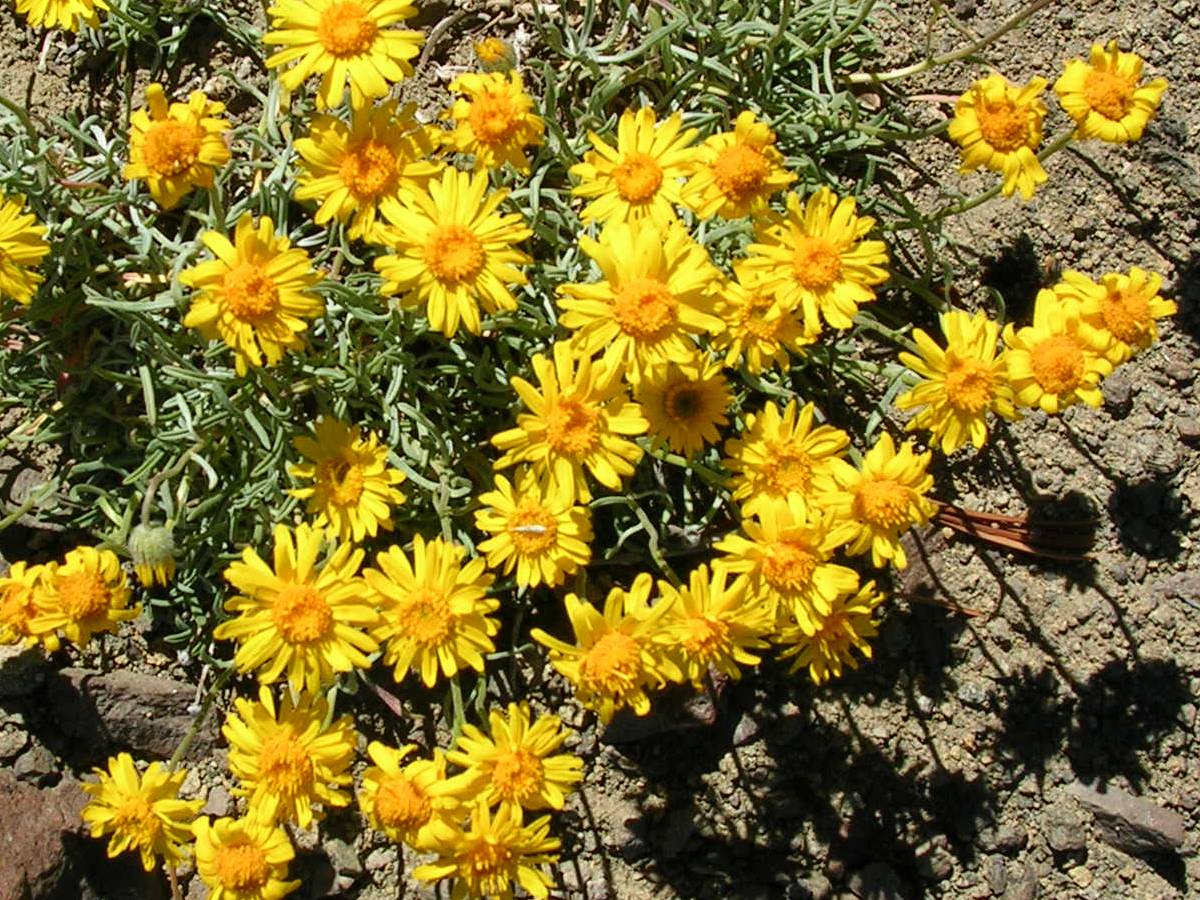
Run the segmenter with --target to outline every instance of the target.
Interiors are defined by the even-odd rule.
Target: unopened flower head
[[[1040,97],[1046,86],[1046,80],[1037,76],[1024,86],[1011,86],[1002,75],[994,74],[974,83],[957,101],[954,118],[949,125],[949,135],[962,149],[961,171],[966,173],[983,167],[1004,175],[1002,190],[1005,197],[1017,191],[1027,200],[1032,197],[1037,186],[1046,181],[1047,176],[1036,155],[1042,136],[1043,120],[1048,110]]]
[[[516,61],[515,52],[511,44],[498,36],[488,36],[476,42],[473,47],[477,59],[485,71],[506,71],[512,68]]]
[[[1054,84],[1054,90],[1067,114],[1076,121],[1078,138],[1091,138],[1123,144],[1140,139],[1149,121],[1155,114],[1167,85],[1166,79],[1158,78],[1142,84],[1143,60],[1137,54],[1119,51],[1116,39],[1106,45],[1094,44],[1088,61],[1074,59],[1067,62],[1064,73]]]
[[[176,568],[175,547],[172,528],[167,525],[151,525],[139,524],[132,529],[127,544],[127,549],[142,587],[149,587],[155,584],[166,586],[174,576]]]

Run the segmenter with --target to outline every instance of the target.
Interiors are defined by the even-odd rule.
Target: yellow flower
[[[449,138],[455,150],[475,156],[475,168],[498,168],[507,163],[524,174],[531,168],[523,148],[542,144],[544,121],[535,113],[533,100],[525,91],[521,76],[516,72],[494,73],[466,73],[455,78],[449,85],[450,92],[462,95],[444,115],[455,121],[455,128]]]
[[[541,388],[540,392],[521,377],[512,377],[511,385],[532,413],[518,415],[517,426],[492,436],[491,443],[505,453],[494,465],[498,470],[518,463],[529,463],[538,477],[547,481],[549,491],[586,503],[592,498],[584,473],[585,467],[602,484],[615,492],[621,489],[621,478],[631,475],[643,451],[627,437],[645,433],[648,425],[639,405],[629,400],[621,381],[621,369],[588,359],[576,359],[564,341],[553,345],[553,361],[538,353],[531,362]]]
[[[399,110],[395,100],[378,105],[352,109],[350,124],[329,115],[317,116],[312,122],[307,136],[296,141],[295,146],[301,158],[302,168],[294,195],[295,199],[320,201],[313,220],[320,226],[333,220],[351,223],[346,235],[351,239],[372,239],[380,206],[385,200],[396,201],[401,190],[421,187],[443,167],[442,163],[429,158],[436,148],[429,129],[416,122],[412,103]]]
[[[366,568],[363,575],[381,605],[381,622],[372,632],[383,646],[383,663],[394,668],[395,679],[400,682],[410,670],[418,674],[425,685],[432,688],[440,672],[451,678],[463,667],[483,672],[485,654],[495,650],[492,638],[500,627],[490,616],[499,606],[499,601],[485,597],[494,577],[486,573],[484,560],[477,557],[462,565],[465,549],[437,538],[427,542],[419,535],[414,536],[411,562],[401,548],[394,546],[376,556],[377,569]]]
[[[1078,272],[1070,271],[1064,273],[1062,282],[1052,288],[1061,301],[1078,303],[1082,321],[1092,328],[1109,333],[1113,338],[1105,357],[1115,366],[1125,362],[1138,352],[1151,346],[1158,338],[1157,320],[1177,313],[1177,304],[1158,295],[1162,284],[1162,277],[1134,267],[1127,274],[1111,273],[1101,276],[1100,285]]]
[[[718,363],[708,362],[697,352],[688,362],[679,364],[672,362],[663,369],[655,369],[637,385],[636,396],[649,423],[652,448],[656,449],[665,442],[671,450],[687,457],[700,453],[706,446],[720,441],[718,428],[730,424],[725,414],[732,402],[732,393]]]
[[[1159,106],[1160,100],[1168,85],[1165,79],[1157,78],[1145,84],[1140,84],[1144,62],[1137,54],[1119,51],[1116,39],[1105,45],[1093,44],[1088,63],[1076,58],[1067,62],[1063,73],[1053,86],[1064,109],[1077,125],[1076,136],[1081,139],[1094,138],[1109,142],[1124,143],[1138,140]]]
[[[801,311],[806,332],[813,337],[821,331],[821,317],[835,329],[850,329],[860,304],[876,299],[873,287],[888,279],[886,245],[881,241],[864,239],[875,225],[874,218],[855,216],[856,204],[853,198],[839,198],[827,188],[818,189],[803,206],[797,193],[788,194],[786,217],[762,219],[756,227],[756,242],[747,247],[750,257],[743,262],[744,275],[758,283],[756,288],[775,292],[785,309]]]
[[[1036,77],[1023,87],[1010,85],[1002,75],[993,74],[976,82],[957,100],[954,117],[949,126],[949,135],[962,149],[961,172],[966,173],[982,167],[1004,174],[1002,193],[1007,197],[1019,190],[1024,200],[1031,198],[1037,186],[1048,178],[1035,153],[1042,140],[1042,127],[1047,108],[1040,98],[1046,86],[1045,78]]]
[[[556,861],[560,843],[558,839],[549,837],[549,816],[544,816],[524,826],[520,806],[502,805],[493,816],[484,801],[474,806],[468,830],[456,832],[455,836],[438,849],[438,859],[413,869],[412,877],[433,883],[453,876],[456,880],[450,892],[451,900],[486,897],[512,900],[514,881],[538,900],[545,900],[554,882],[541,866]]]
[[[281,0],[267,9],[272,29],[263,36],[264,44],[284,46],[265,61],[268,69],[297,63],[280,75],[280,82],[289,90],[295,90],[313,73],[321,73],[321,83],[316,99],[318,108],[335,108],[342,103],[347,79],[350,85],[351,102],[354,107],[364,106],[370,99],[386,96],[391,85],[413,75],[413,68],[409,61],[419,53],[424,38],[419,32],[388,27],[418,14],[412,0]]]
[[[305,345],[300,333],[307,329],[306,320],[322,314],[325,302],[310,290],[322,280],[304,250],[291,247],[289,238],[275,234],[272,219],[263,216],[256,225],[248,212],[237,223],[234,244],[218,231],[206,231],[202,236],[203,244],[217,257],[181,272],[179,282],[198,291],[184,320],[184,326],[196,328],[205,339],[220,339],[235,352],[235,365],[238,375],[245,375],[250,366],[273,365],[281,359],[284,351],[300,349]]]
[[[165,209],[172,208],[195,187],[210,188],[213,184],[215,170],[229,162],[230,152],[225,140],[230,124],[219,116],[225,109],[224,104],[210,101],[202,91],[191,92],[187,103],[168,103],[162,85],[154,83],[146,88],[146,108],[135,111],[130,118],[130,162],[124,167],[123,176],[129,180],[144,180],[155,202]]]
[[[52,651],[57,649],[58,643],[53,634],[35,636],[31,629],[31,623],[38,613],[37,598],[43,589],[44,580],[52,574],[53,567],[41,565],[29,565],[23,561],[14,562],[5,575],[0,576],[0,644],[11,644],[24,641],[31,646],[41,640],[48,640],[47,649]]]
[[[457,741],[457,749],[446,753],[447,761],[464,768],[486,793],[485,798],[489,805],[514,804],[530,811],[549,808],[561,811],[566,797],[583,778],[583,761],[572,754],[552,754],[561,747],[569,735],[556,715],[543,715],[532,721],[528,703],[509,703],[506,716],[494,708],[489,714],[489,735],[467,723]]]
[[[806,667],[814,683],[819,685],[834,677],[842,677],[844,665],[857,670],[858,664],[851,650],[857,650],[864,658],[871,659],[872,651],[867,639],[876,636],[877,630],[872,611],[886,598],[875,590],[875,584],[872,580],[856,592],[853,590],[838,597],[829,613],[820,618],[817,629],[812,631],[796,625],[783,629],[776,641],[788,647],[779,658],[794,658],[790,672],[794,673]]]
[[[99,632],[116,632],[121,622],[136,618],[141,612],[141,604],[130,607],[131,590],[118,558],[112,551],[80,546],[70,551],[61,565],[46,573],[43,590],[36,595],[37,614],[29,623],[30,632],[49,647],[55,646],[59,635],[81,647],[87,644],[93,634]]]
[[[221,730],[229,745],[229,769],[240,783],[232,793],[247,798],[251,812],[264,822],[294,822],[307,829],[316,816],[313,806],[339,807],[348,805],[351,796],[341,788],[352,781],[349,768],[354,759],[356,736],[351,716],[345,715],[331,722],[330,705],[322,694],[301,693],[298,700],[288,691],[277,708],[269,687],[262,685],[257,704],[241,697],[234,700],[235,711],[229,713]]]
[[[364,553],[344,543],[320,567],[316,565],[324,533],[303,523],[293,531],[280,523],[274,530],[274,570],[249,546],[243,550],[242,558],[226,568],[223,577],[240,592],[225,602],[225,611],[238,615],[219,624],[213,632],[215,638],[236,640],[239,646],[233,662],[241,673],[257,669],[260,683],[269,685],[285,675],[291,689],[317,692],[339,673],[370,666],[369,655],[379,647],[365,631],[376,623],[379,617],[364,594],[363,583],[357,575]]]
[[[203,800],[179,800],[178,793],[187,775],[186,770],[169,771],[159,762],[151,763],[143,774],[139,775],[131,754],[121,753],[107,760],[108,771],[93,769],[99,782],[83,783],[81,788],[92,797],[80,814],[94,838],[111,835],[107,849],[110,859],[128,850],[138,850],[145,872],[154,871],[161,856],[168,869],[174,869],[187,855],[191,837],[190,821],[197,815],[204,804]]]
[[[652,108],[644,107],[623,112],[618,123],[617,143],[614,148],[591,130],[587,137],[595,149],[586,153],[583,161],[571,167],[570,173],[582,182],[571,190],[573,195],[592,199],[580,214],[584,222],[635,222],[648,218],[663,230],[676,221],[675,205],[684,205],[681,179],[693,173],[697,150],[691,146],[697,134],[695,129],[682,130],[682,115],[676,112],[658,125]]]
[[[817,408],[810,402],[799,408],[796,400],[790,400],[782,414],[774,401],[768,401],[762,413],[745,415],[745,428],[740,438],[731,438],[725,443],[726,466],[735,473],[731,481],[732,499],[741,502],[744,516],[755,515],[776,504],[795,496],[808,505],[814,500],[815,479],[828,470],[832,460],[840,458],[850,441],[845,432],[828,425],[813,426]]]
[[[744,111],[737,116],[733,132],[723,132],[709,137],[698,150],[696,168],[684,191],[685,199],[700,218],[705,219],[717,215],[727,219],[760,214],[765,211],[771,195],[785,188],[797,179],[785,170],[783,155],[773,146],[777,137],[767,124],[757,121],[754,112]]]
[[[555,587],[588,563],[591,557],[590,543],[593,536],[590,512],[586,506],[573,505],[571,497],[563,492],[547,491],[529,469],[519,471],[514,485],[499,474],[495,478],[496,489],[479,497],[479,503],[485,507],[475,512],[475,528],[493,536],[478,545],[478,551],[486,555],[488,566],[509,575],[516,569],[516,580],[519,587],[535,587],[540,584]]]
[[[602,352],[604,363],[624,368],[627,381],[635,385],[646,374],[671,362],[688,362],[696,353],[692,335],[720,330],[724,324],[712,312],[711,293],[719,277],[705,250],[689,238],[680,225],[663,232],[646,222],[633,224],[617,223],[605,228],[598,241],[581,236],[580,247],[598,264],[604,279],[598,283],[561,285],[561,324],[574,331],[569,344],[578,356],[593,356]]]
[[[898,451],[890,435],[885,432],[863,458],[861,468],[856,470],[842,459],[833,463],[831,482],[837,486],[827,503],[838,521],[830,538],[848,544],[847,551],[851,556],[871,551],[873,566],[881,567],[890,562],[902,570],[907,564],[906,555],[899,541],[900,534],[912,526],[928,523],[937,506],[925,496],[933,486],[933,477],[926,472],[932,453],[914,453],[912,442],[905,442]]]
[[[39,224],[33,214],[22,213],[26,199],[22,196],[6,197],[0,193],[0,298],[7,296],[21,304],[28,305],[36,292],[37,286],[43,279],[42,275],[32,270],[49,253],[50,245],[44,238],[48,228]]]
[[[407,307],[424,307],[431,326],[451,338],[461,322],[473,335],[481,331],[480,306],[488,313],[518,308],[509,286],[527,284],[527,277],[515,266],[527,264],[531,258],[513,246],[531,235],[519,214],[500,214],[496,211],[507,195],[505,189],[488,194],[488,173],[468,174],[448,167],[439,179],[432,180],[426,189],[402,191],[399,200],[381,203],[381,211],[390,224],[377,226],[375,239],[395,252],[375,259],[374,267],[384,277],[383,295],[403,293],[402,304]]]
[[[1082,321],[1079,305],[1072,300],[1062,301],[1053,290],[1040,290],[1035,303],[1033,324],[1016,331],[1010,322],[1003,331],[1009,377],[1017,405],[1028,408],[1039,408],[1052,415],[1080,401],[1096,407],[1102,404],[1099,380],[1112,372],[1112,363],[1106,358],[1112,351],[1113,334]]]
[[[972,315],[957,309],[940,315],[939,321],[948,346],[944,350],[922,329],[914,329],[913,336],[921,355],[902,352],[899,357],[901,362],[925,380],[896,399],[896,406],[902,410],[921,409],[907,424],[907,430],[929,429],[945,454],[949,455],[969,441],[979,450],[986,443],[988,432],[986,414],[990,411],[1009,420],[1017,419],[1005,358],[996,352],[1001,327],[981,312]]]
[[[105,0],[16,0],[15,12],[25,16],[30,27],[42,27],[49,28],[58,27],[71,32],[77,31],[81,23],[93,28],[98,28],[100,24],[98,12],[111,9]]]
[[[402,764],[416,748],[415,743],[393,748],[373,740],[366,749],[374,765],[365,770],[358,794],[359,805],[371,826],[382,832],[393,842],[402,842],[420,851],[431,850],[438,844],[453,839],[455,832],[453,821],[460,808],[460,796],[469,786],[469,780],[461,776],[446,778],[446,759],[441,750],[434,749],[432,760],[418,759]]]
[[[589,603],[570,593],[564,598],[566,609],[577,643],[572,646],[535,627],[530,633],[534,639],[550,649],[550,662],[573,685],[578,703],[598,712],[601,722],[607,724],[618,709],[628,706],[638,715],[646,715],[651,707],[646,690],[663,684],[661,652],[653,642],[659,622],[668,605],[661,603],[651,608],[647,602],[653,585],[650,575],[641,573],[628,591],[614,587],[608,594],[602,614]]]
[[[770,608],[748,597],[746,580],[738,579],[728,586],[729,569],[714,566],[711,578],[707,566],[701,565],[690,573],[689,586],[677,589],[665,582],[659,582],[660,603],[667,606],[655,638],[667,660],[679,669],[677,680],[691,682],[699,691],[712,668],[736,681],[742,675],[738,665],[756,665],[760,658],[749,651],[767,647],[761,637],[773,627],[774,617]]]
[[[140,524],[132,529],[126,545],[139,581],[143,587],[149,588],[155,584],[166,586],[175,575],[176,563],[174,556],[175,548],[172,529],[168,526],[151,526]]]
[[[748,603],[757,603],[774,621],[789,616],[811,632],[821,616],[828,614],[838,594],[857,589],[859,581],[856,571],[830,561],[838,542],[831,533],[829,516],[810,518],[805,503],[793,495],[786,504],[778,504],[766,509],[756,518],[743,518],[742,529],[745,535],[729,534],[714,544],[715,548],[725,554],[713,566],[737,574],[745,584]]]
[[[195,851],[197,875],[208,888],[210,900],[277,900],[300,887],[301,880],[286,881],[289,863],[295,858],[293,848],[284,830],[250,816],[243,819],[221,818],[211,823],[208,816],[202,816],[193,825],[196,841]]]
[[[489,36],[476,42],[473,48],[477,59],[485,71],[509,70],[515,63],[515,53],[511,45],[499,37]]]
[[[802,354],[803,348],[815,342],[815,335],[808,332],[794,311],[780,302],[772,291],[765,288],[763,281],[758,281],[739,263],[734,264],[736,280],[724,280],[717,294],[716,313],[726,326],[711,339],[712,349],[724,355],[724,366],[731,368],[743,368],[754,376],[774,366],[786,370],[792,365],[789,353]]]
[[[290,495],[307,501],[306,510],[311,515],[316,513],[315,528],[323,528],[343,541],[361,542],[367,537],[374,537],[380,528],[391,530],[390,508],[404,502],[404,495],[394,487],[406,479],[402,471],[387,466],[388,449],[380,444],[376,435],[369,431],[364,438],[358,426],[351,427],[335,419],[322,417],[314,425],[314,438],[307,436],[295,438],[292,444],[309,462],[288,465],[288,471],[294,478],[313,481],[311,486],[290,490]]]

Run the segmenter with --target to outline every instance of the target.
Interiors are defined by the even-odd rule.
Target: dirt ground
[[[1103,409],[1073,408],[1057,420],[1036,414],[1002,432],[986,456],[958,455],[937,474],[939,498],[989,512],[1029,513],[1087,531],[1093,545],[1087,562],[1058,562],[990,549],[937,530],[917,535],[870,665],[821,690],[770,665],[725,691],[713,708],[680,703],[650,723],[618,723],[606,732],[585,726],[574,749],[587,763],[586,783],[561,818],[563,896],[592,898],[1005,898],[1168,898],[1200,895],[1200,756],[1196,748],[1200,665],[1200,547],[1194,546],[1200,512],[1200,362],[1200,56],[1200,4],[1192,0],[1059,0],[984,55],[1013,81],[1041,73],[1052,81],[1065,58],[1085,55],[1092,42],[1116,38],[1171,83],[1159,117],[1139,144],[1116,148],[1091,143],[1058,154],[1047,164],[1050,180],[1031,203],[996,201],[954,222],[954,234],[975,252],[958,285],[964,296],[983,303],[985,285],[1001,291],[1011,316],[1029,308],[1038,285],[1071,267],[1093,276],[1135,265],[1161,273],[1180,310],[1155,348],[1105,382]],[[365,900],[435,894],[399,880],[397,850],[367,832],[352,812],[332,816],[300,845],[324,848],[341,876],[335,894]],[[52,41],[43,71],[27,86],[44,47],[5,9],[0,15],[0,93],[50,114],[79,99],[69,80],[78,51]],[[1183,818],[1182,852],[1125,852],[1080,797],[1088,789],[1133,794]],[[919,31],[931,3],[900,0],[879,6],[876,30],[887,42]],[[963,26],[984,33],[1019,7],[1013,0],[959,0],[948,5]],[[911,85],[914,93],[956,94],[987,65],[965,64]],[[928,169],[956,179],[952,147],[926,147]],[[957,47],[964,38],[944,23],[935,29],[935,46]],[[589,723],[563,694],[559,712],[571,724]],[[205,785],[219,779],[219,757],[197,772]],[[1048,134],[1065,125],[1056,111]],[[197,72],[196,85],[221,76]],[[311,884],[296,896],[320,896]]]

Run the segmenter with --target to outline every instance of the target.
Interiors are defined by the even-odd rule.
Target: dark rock
[[[29,696],[39,690],[45,681],[48,671],[48,663],[41,649],[37,647],[26,649],[20,643],[10,645],[0,645],[0,698],[16,698]]]
[[[761,728],[758,722],[747,713],[742,715],[733,733],[733,743],[735,747],[742,747],[751,742],[760,734]]]
[[[862,900],[901,900],[909,895],[900,877],[891,866],[883,862],[874,862],[851,874],[849,881],[850,890]]]
[[[1115,373],[1102,381],[1101,387],[1102,393],[1106,406],[1115,417],[1122,418],[1128,415],[1132,408],[1132,398],[1133,390],[1132,383],[1128,375],[1119,370]]]
[[[338,888],[337,874],[331,861],[322,852],[298,852],[288,875],[300,880],[303,888],[299,896],[309,898],[327,897]]]
[[[1086,840],[1081,820],[1073,810],[1059,803],[1048,808],[1043,817],[1042,828],[1051,850],[1058,854],[1078,854],[1086,848]]]
[[[1007,865],[1001,857],[992,857],[985,866],[985,876],[992,894],[996,896],[1002,896],[1008,884],[1008,876]]]
[[[829,879],[823,875],[817,874],[794,883],[787,888],[785,894],[787,900],[827,900],[832,896],[834,889],[833,885]]]
[[[42,784],[57,771],[57,764],[54,754],[45,747],[39,744],[35,744],[17,758],[13,766],[13,770],[18,777],[25,781],[38,784]]]
[[[1186,836],[1186,823],[1184,817],[1173,811],[1165,809],[1149,800],[1135,796],[1112,786],[1101,792],[1081,782],[1077,782],[1068,789],[1093,816],[1097,835],[1108,844],[1128,854],[1140,856],[1153,856],[1177,852],[1183,844]]]
[[[1200,420],[1192,417],[1176,417],[1176,429],[1179,435],[1180,439],[1188,443],[1194,443],[1200,440]]]
[[[1038,876],[1035,870],[1030,867],[1021,866],[1010,871],[1007,885],[1002,896],[1003,900],[1036,900],[1039,894]]]
[[[936,883],[946,880],[953,873],[954,865],[954,859],[952,855],[944,846],[936,845],[930,845],[918,849],[916,856],[916,866],[918,875],[924,880]]]
[[[1027,845],[1028,839],[1028,833],[1024,827],[1012,825],[1005,825],[997,829],[987,829],[980,834],[979,845],[984,851],[1004,854],[1010,856],[1015,855]]]
[[[661,847],[663,856],[669,860],[680,855],[696,829],[695,822],[696,809],[690,804],[673,810],[668,816],[662,830]]]
[[[61,892],[66,882],[70,864],[64,843],[64,835],[83,833],[80,812],[88,799],[77,781],[65,777],[53,789],[41,789],[21,782],[13,772],[0,769],[0,846],[3,850],[3,862],[0,866],[0,898],[50,898]]]
[[[954,12],[957,17],[964,19],[973,18],[977,11],[977,0],[956,0],[954,7]]]

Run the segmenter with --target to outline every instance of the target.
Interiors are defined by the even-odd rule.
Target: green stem
[[[174,770],[179,764],[202,727],[217,696],[230,680],[237,669],[232,663],[228,668],[224,669],[210,687],[202,702],[201,707],[192,725],[179,744],[167,763],[167,770]]]

